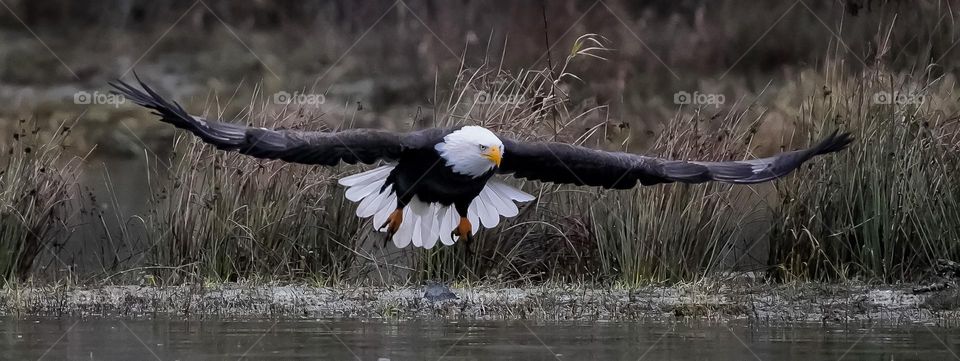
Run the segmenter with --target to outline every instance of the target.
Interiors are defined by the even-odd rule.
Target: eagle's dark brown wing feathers
[[[674,182],[695,183],[714,181],[743,184],[764,182],[786,175],[814,156],[839,151],[849,145],[853,139],[849,133],[839,134],[835,132],[810,149],[782,153],[772,157],[742,161],[708,162],[669,160],[620,152],[606,152],[567,144],[550,142],[533,142],[525,143],[504,139],[504,154],[499,172],[522,178],[557,183],[564,183],[621,189],[632,188],[638,183],[645,185]]]
[[[853,140],[849,133],[839,134],[835,132],[810,149],[782,153],[772,157],[751,160],[719,162],[677,161],[620,152],[608,152],[554,142],[519,142],[502,138],[505,148],[499,172],[533,180],[621,189],[632,188],[638,183],[645,185],[674,182],[695,183],[714,181],[744,184],[768,181],[786,175],[814,156],[838,151],[847,147]],[[307,164],[334,165],[342,161],[351,164],[359,162],[371,164],[379,160],[398,160],[404,149],[430,149],[453,129],[436,128],[400,134],[382,130],[360,129],[335,132],[311,132],[292,130],[273,130],[207,120],[189,115],[177,102],[169,102],[144,83],[139,81],[140,90],[122,81],[110,83],[120,93],[133,102],[150,109],[163,121],[191,132],[203,140],[223,150],[235,151],[255,157]]]
[[[664,165],[655,161],[655,159],[621,152],[607,152],[555,142],[520,142],[502,138],[504,145],[504,152],[499,172],[512,174],[516,177],[549,182],[623,189],[634,187],[638,181],[644,185],[664,182],[657,175]]]
[[[786,175],[808,160],[816,156],[836,152],[847,148],[854,140],[850,133],[839,133],[836,130],[813,147],[805,149],[781,153],[775,156],[765,158],[741,161],[743,163],[749,164],[755,169],[752,176],[747,178],[734,180],[733,183],[746,184],[763,182],[775,179]]]
[[[122,81],[118,81],[110,84],[120,93],[133,102],[152,110],[163,121],[191,132],[203,140],[223,150],[234,151],[260,158],[275,159],[305,164],[334,165],[341,161],[352,164],[359,162],[371,164],[379,160],[397,160],[404,146],[433,146],[418,143],[428,142],[423,135],[413,133],[401,134],[380,130],[365,129],[347,130],[336,132],[311,132],[292,130],[273,130],[207,120],[190,115],[177,102],[169,102],[144,83],[139,81],[140,90]]]

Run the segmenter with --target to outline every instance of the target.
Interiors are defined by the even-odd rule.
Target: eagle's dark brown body
[[[434,202],[446,205],[453,204],[461,215],[466,216],[468,205],[478,196],[495,172],[492,171],[478,177],[474,177],[453,172],[445,163],[433,146],[433,145],[413,149],[409,148],[402,151],[396,166],[387,179],[386,185],[393,185],[398,197],[401,206],[407,205],[415,194],[423,202],[430,203]],[[434,144],[443,140],[441,135]]]

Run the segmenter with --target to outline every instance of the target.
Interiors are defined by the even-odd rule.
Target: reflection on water
[[[348,360],[494,359],[499,360],[631,360],[694,359],[765,360],[799,359],[808,360],[851,360],[954,359],[960,350],[960,329],[930,328],[921,325],[894,328],[862,326],[751,326],[745,323],[595,323],[485,322],[310,320],[130,320],[90,318],[86,319],[47,319],[5,320],[0,326],[0,359],[171,359],[248,358]]]

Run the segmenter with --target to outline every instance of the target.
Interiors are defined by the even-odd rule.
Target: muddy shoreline
[[[958,295],[954,289],[914,296],[911,284],[883,285],[806,283],[779,285],[714,285],[652,286],[633,289],[604,288],[579,286],[544,286],[525,288],[502,288],[490,286],[450,287],[459,298],[439,301],[424,299],[424,287],[316,287],[303,284],[262,284],[256,285],[231,283],[205,286],[178,286],[156,287],[132,286],[76,287],[31,287],[11,288],[0,291],[0,313],[12,317],[52,316],[61,317],[119,317],[132,318],[169,316],[198,318],[225,317],[359,318],[370,319],[438,319],[637,320],[711,319],[718,320],[743,319],[760,322],[817,322],[824,323],[877,322],[887,324],[917,323],[951,325],[960,324],[960,308],[956,307]]]

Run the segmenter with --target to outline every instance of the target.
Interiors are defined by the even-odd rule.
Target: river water
[[[402,360],[641,360],[941,360],[956,360],[960,349],[960,329],[918,325],[894,327],[799,325],[753,325],[746,322],[603,322],[575,323],[503,321],[387,321],[268,319],[209,320],[84,318],[32,319],[5,319],[0,325],[0,359],[21,360],[172,360],[223,359]]]

